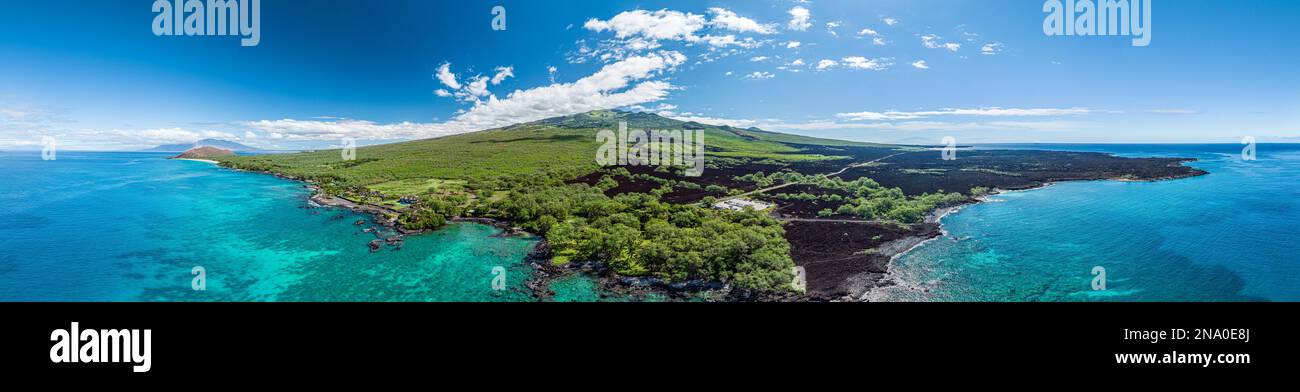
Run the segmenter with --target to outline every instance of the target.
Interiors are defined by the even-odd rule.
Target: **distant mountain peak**
[[[230,141],[217,139],[203,139],[193,143],[173,144],[167,144],[144,150],[152,152],[182,152],[190,150],[197,147],[213,147],[226,150],[230,150],[234,152],[260,152],[264,150]]]
[[[653,113],[605,109],[570,115],[550,118],[520,125],[546,125],[570,128],[617,128],[618,122],[623,121],[628,124],[629,129],[697,129],[705,125],[692,122],[687,122],[661,116]]]

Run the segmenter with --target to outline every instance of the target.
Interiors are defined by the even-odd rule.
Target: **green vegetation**
[[[989,194],[989,175],[999,176],[997,184],[1013,188],[1066,179],[1115,178],[1167,178],[1188,173],[1173,160],[1151,162],[1075,153],[982,152],[981,158],[940,164],[924,147],[891,146],[833,140],[673,120],[651,114],[597,111],[460,135],[358,148],[355,160],[343,160],[340,150],[214,158],[226,167],[273,173],[314,183],[323,194],[369,205],[365,208],[410,230],[435,230],[455,217],[484,217],[505,220],[548,238],[552,265],[599,261],[621,275],[659,278],[667,282],[720,281],[737,288],[770,291],[790,290],[794,272],[790,242],[815,249],[798,248],[793,256],[803,264],[847,259],[851,255],[885,256],[876,247],[864,251],[840,239],[853,234],[878,244],[896,236],[926,234],[931,226],[915,224],[936,208],[970,201],[967,196],[942,190],[968,188],[972,197]],[[664,167],[647,169],[597,166],[598,131],[617,129],[621,120],[632,130],[702,130],[706,147],[705,176],[689,179],[682,168]],[[757,197],[778,200],[780,216],[799,218],[786,226],[762,212],[736,212],[710,208],[720,197],[745,194],[750,182],[761,189],[784,184],[791,185]],[[864,176],[851,181],[820,174],[848,166],[842,176],[887,175],[890,189]],[[817,222],[813,218],[854,217],[874,223]],[[757,166],[774,173],[755,172]]]
[[[541,126],[529,126],[494,130],[423,140],[358,148],[355,161],[343,161],[339,150],[334,150],[292,154],[230,157],[220,160],[226,165],[240,169],[271,172],[341,187],[377,187],[397,191],[427,189],[447,183],[428,183],[429,180],[455,181],[470,190],[498,190],[561,181],[594,171],[597,167],[594,160],[595,142],[594,133],[587,130],[572,130]]]
[[[789,290],[793,264],[780,222],[759,213],[736,213],[706,208],[716,199],[707,196],[700,204],[676,205],[660,202],[660,198],[676,189],[703,189],[714,195],[738,195],[744,191],[719,185],[667,179],[643,173],[633,175],[623,168],[601,168],[596,164],[597,131],[616,128],[619,121],[627,121],[629,129],[678,129],[703,131],[707,150],[706,168],[734,167],[756,162],[784,166],[794,162],[849,159],[845,156],[828,155],[848,147],[886,147],[881,145],[833,140],[672,120],[651,114],[610,111],[599,111],[466,134],[358,148],[355,160],[343,160],[339,149],[294,154],[223,157],[222,165],[238,169],[274,173],[315,183],[326,194],[389,208],[395,221],[411,231],[441,228],[451,216],[482,216],[509,220],[550,240],[555,265],[578,261],[601,261],[622,275],[655,277],[674,282],[693,280],[724,281],[741,288],[763,290]],[[648,192],[607,197],[602,191],[616,189],[624,179],[660,184]],[[594,186],[565,184],[573,179],[600,171],[605,173]],[[759,173],[756,181],[804,181],[800,178],[769,178]],[[681,168],[659,168],[656,173],[680,174]],[[818,146],[817,153],[807,152],[806,146]]]
[[[892,188],[880,193],[866,197],[859,197],[851,199],[837,209],[838,213],[858,216],[866,219],[887,220],[902,223],[916,223],[922,221],[926,214],[938,207],[952,205],[966,201],[967,197],[959,193],[935,194],[926,194],[906,199],[898,188]]]
[[[387,195],[413,195],[436,194],[456,194],[464,191],[464,186],[468,183],[462,180],[424,179],[405,179],[370,185],[367,188],[377,191]]]
[[[629,129],[703,129],[711,167],[740,159],[768,159],[786,162],[806,160],[846,159],[846,157],[804,153],[802,149],[784,143],[820,144],[825,143],[846,146],[878,146],[873,144],[839,141],[678,121],[650,114],[609,111],[596,111],[587,113],[490,130],[430,139],[357,148],[355,160],[343,161],[340,149],[293,154],[226,157],[220,159],[225,166],[246,170],[270,172],[307,180],[337,189],[375,190],[394,197],[441,192],[444,185],[455,183],[468,192],[483,194],[492,191],[558,183],[598,170],[594,155],[598,147],[595,134],[601,129],[616,129],[618,120],[628,121]]]
[[[740,288],[760,290],[786,290],[790,288],[793,267],[783,229],[775,219],[756,212],[731,212],[704,208],[698,205],[678,205],[663,203],[651,194],[625,194],[609,199],[598,188],[578,184],[561,187],[543,187],[524,189],[493,205],[493,216],[522,223],[526,229],[547,236],[555,264],[591,260],[603,261],[620,274],[628,276],[651,276],[674,282],[693,280],[723,281]]]
[[[420,210],[410,214],[403,214],[401,222],[406,229],[413,230],[433,230],[445,226],[446,222],[446,216],[435,212],[431,210]]]
[[[781,184],[807,184],[826,189],[847,192],[847,197],[836,194],[815,195],[804,192],[797,194],[780,194],[773,196],[779,199],[804,201],[819,200],[835,202],[843,202],[833,213],[856,216],[864,219],[893,221],[899,223],[916,223],[922,221],[928,212],[938,207],[962,203],[969,199],[960,193],[938,193],[907,197],[900,188],[885,188],[873,180],[864,177],[851,181],[846,181],[838,177],[828,177],[824,175],[809,176],[793,172],[784,172],[765,175],[760,172],[735,177],[737,181],[753,182],[763,187]],[[818,216],[830,216],[822,211]]]

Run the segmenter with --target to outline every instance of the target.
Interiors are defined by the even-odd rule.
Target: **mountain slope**
[[[484,217],[511,222],[548,239],[550,246],[540,249],[557,269],[577,261],[601,261],[618,275],[651,277],[669,282],[726,282],[742,294],[751,290],[762,292],[787,292],[792,286],[794,265],[780,222],[762,212],[717,210],[700,203],[672,203],[658,198],[672,186],[661,187],[655,192],[610,194],[618,185],[607,184],[614,177],[631,173],[605,175],[605,183],[594,186],[572,183],[597,171],[598,131],[617,129],[619,121],[627,121],[629,129],[697,129],[704,132],[708,168],[734,166],[755,162],[764,167],[779,166],[773,162],[845,162],[847,157],[828,155],[852,143],[836,142],[834,147],[819,139],[677,121],[650,114],[600,111],[477,132],[424,140],[358,148],[354,157],[339,150],[292,154],[218,158],[225,167],[268,172],[311,181],[321,188],[314,199],[323,204],[361,206],[377,215],[377,221],[415,233],[444,226],[448,217]],[[660,179],[689,190],[725,196],[727,189],[705,189],[695,182]],[[707,173],[730,181],[730,171],[709,169]],[[811,143],[806,148],[773,140],[778,139]],[[637,166],[635,170],[660,170],[671,176],[674,170]]]
[[[364,205],[384,222],[411,230],[436,229],[450,217],[485,217],[509,222],[546,238],[550,267],[559,268],[582,261],[601,261],[619,276],[647,276],[670,282],[725,282],[737,288],[779,292],[806,289],[809,295],[825,299],[858,298],[884,280],[892,256],[942,232],[932,218],[937,208],[971,202],[997,189],[1024,189],[1058,181],[1107,179],[1148,180],[1180,178],[1204,174],[1178,158],[1125,158],[1096,153],[976,150],[962,151],[958,160],[943,159],[939,152],[922,148],[849,142],[679,121],[641,112],[597,111],[472,133],[356,149],[355,160],[344,160],[341,151],[217,158],[227,167],[269,172],[315,182],[320,188],[318,199],[347,199],[339,205]],[[599,167],[596,163],[597,131],[616,128],[621,120],[631,129],[702,129],[707,151],[706,170],[698,177],[686,176],[683,170],[648,166]],[[716,202],[744,197],[770,203],[772,209],[733,211],[716,208]],[[793,284],[795,265],[805,272],[804,284]]]
[[[355,160],[344,161],[340,149],[294,154],[227,158],[229,164],[239,168],[274,172],[300,178],[333,180],[353,185],[366,186],[406,180],[433,179],[466,181],[473,187],[487,187],[504,180],[525,176],[550,175],[573,178],[598,170],[595,155],[599,146],[596,135],[601,129],[616,130],[620,121],[627,121],[629,129],[702,130],[710,163],[717,159],[770,160],[794,162],[845,159],[828,151],[811,151],[810,146],[892,148],[888,146],[816,138],[756,130],[678,121],[653,114],[602,110],[482,131],[436,138],[357,148]]]

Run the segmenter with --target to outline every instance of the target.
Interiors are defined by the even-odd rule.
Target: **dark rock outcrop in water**
[[[571,177],[568,182],[599,186],[611,197],[627,193],[652,193],[667,186],[668,192],[654,196],[666,203],[683,204],[723,198],[738,194],[775,204],[774,217],[783,221],[793,263],[804,270],[807,295],[744,292],[730,288],[709,290],[717,286],[706,282],[670,283],[658,280],[620,277],[599,263],[573,262],[558,266],[550,264],[550,251],[544,240],[526,260],[539,271],[529,285],[542,299],[549,297],[548,281],[571,273],[585,273],[597,278],[602,291],[637,294],[655,291],[670,296],[697,289],[720,292],[709,299],[744,301],[824,300],[858,299],[872,288],[890,284],[887,272],[892,257],[943,233],[935,218],[952,207],[992,192],[1033,188],[1060,181],[1092,180],[1150,181],[1198,176],[1205,172],[1183,164],[1191,159],[1175,158],[1126,158],[1102,153],[1053,151],[960,149],[955,159],[945,160],[937,148],[851,143],[730,127],[713,127],[658,117],[654,114],[599,111],[500,128],[497,133],[481,132],[466,144],[464,139],[429,139],[394,147],[372,146],[368,150],[373,157],[338,166],[329,176],[313,178],[320,169],[313,160],[270,157],[261,162],[243,162],[239,159],[222,160],[226,167],[270,173],[291,180],[333,182],[342,179],[369,181],[360,166],[400,168],[432,178],[438,175],[421,166],[427,159],[436,159],[444,152],[470,148],[492,157],[498,149],[518,141],[542,142],[524,134],[554,128],[585,130],[616,127],[618,121],[627,121],[629,129],[706,129],[715,138],[731,138],[735,152],[709,145],[710,152],[729,152],[730,156],[713,156],[700,176],[686,176],[685,171],[645,165],[608,168]],[[901,219],[873,212],[868,214],[840,207],[865,195],[844,187],[805,181],[777,185],[770,175],[784,172],[833,177],[849,182],[866,177],[885,189],[896,188],[907,198],[942,192],[946,196],[925,221],[904,225],[884,221]],[[386,206],[324,194],[312,184],[313,205],[343,207],[372,215],[374,224],[401,234],[417,234],[425,231],[404,231],[395,219],[401,212]],[[526,235],[514,227],[521,222],[450,217],[451,221],[486,223],[504,230],[501,235]],[[771,155],[771,143],[750,149],[747,142],[778,143],[798,150]],[[384,245],[401,246],[372,229],[365,230],[378,238],[369,246],[376,251]],[[906,221],[919,220],[919,211],[903,211]],[[807,158],[813,155],[830,159],[779,159],[782,154]],[[762,172],[770,177],[760,182],[751,175]],[[547,137],[546,142],[565,143],[568,139]],[[465,162],[466,167],[486,162]]]

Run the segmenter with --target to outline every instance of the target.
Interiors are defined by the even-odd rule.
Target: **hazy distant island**
[[[942,235],[936,218],[953,208],[1001,191],[1033,188],[1057,181],[1090,180],[1153,181],[1198,176],[1206,172],[1183,165],[1185,158],[1123,158],[1101,153],[1008,150],[1004,151],[962,150],[954,160],[946,160],[933,148],[852,142],[673,120],[645,112],[598,111],[465,134],[358,148],[354,160],[343,160],[339,150],[277,155],[209,157],[230,168],[268,173],[310,183],[318,203],[348,207],[376,215],[376,221],[410,233],[434,230],[455,219],[490,222],[544,236],[530,258],[537,268],[531,286],[539,299],[550,297],[549,280],[576,272],[595,274],[606,291],[660,290],[674,295],[710,290],[723,300],[852,300],[881,285],[891,284],[886,277],[890,259],[923,241]],[[616,129],[622,120],[632,129],[702,130],[707,147],[705,171],[698,177],[686,176],[682,167],[597,165],[598,131]]]
[[[203,139],[193,143],[171,144],[160,145],[149,149],[141,150],[147,152],[183,152],[200,147],[210,147],[228,150],[238,153],[263,153],[267,151],[235,142],[217,139]]]

